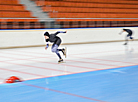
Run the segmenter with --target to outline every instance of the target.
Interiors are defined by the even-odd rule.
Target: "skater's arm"
[[[68,31],[58,31],[54,34],[56,35],[60,33],[66,33]]]
[[[121,35],[124,31],[121,31],[119,34]]]
[[[128,32],[128,30],[132,31],[129,29],[124,29],[119,33],[120,35],[124,32]]]
[[[122,33],[123,32],[118,33],[121,35]]]
[[[49,47],[49,43],[47,39],[46,41],[46,45],[45,49],[47,49]]]
[[[49,43],[48,45],[47,43],[45,48],[46,50],[49,46]]]

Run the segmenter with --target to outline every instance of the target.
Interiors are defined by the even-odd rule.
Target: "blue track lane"
[[[46,78],[31,80],[26,81],[18,83],[10,84],[1,84],[0,87],[0,102],[138,102],[138,66],[128,66],[130,67],[125,67],[112,69],[96,71],[89,72],[83,73],[75,74],[60,76]]]

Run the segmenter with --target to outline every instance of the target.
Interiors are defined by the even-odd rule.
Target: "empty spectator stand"
[[[25,6],[21,4],[19,4],[18,0],[0,0],[0,29],[25,29],[36,28],[40,28],[42,27],[40,23],[36,17],[32,16],[32,13],[30,11],[26,10]],[[37,26],[34,26],[35,25]]]
[[[117,1],[111,0],[33,0],[37,5],[37,6],[41,7],[44,12],[48,13],[50,18],[55,18],[57,23],[61,25],[65,28],[72,27],[108,27],[121,26],[138,26],[138,1],[134,0],[115,0]]]

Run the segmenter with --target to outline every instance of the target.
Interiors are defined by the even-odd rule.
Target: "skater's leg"
[[[130,36],[130,39],[132,39],[134,38]]]
[[[55,45],[56,43],[57,46],[60,45],[61,41],[61,39],[58,39],[55,44],[52,44]],[[62,49],[59,49],[57,48],[58,51],[62,51]],[[57,44],[58,44],[59,45],[57,45]]]
[[[57,49],[58,51],[62,51],[62,49]]]
[[[52,52],[56,53],[60,60],[61,59],[62,59],[59,53],[59,52],[58,48],[57,50],[58,46],[59,45],[55,44],[53,45],[52,46]]]
[[[66,55],[67,49],[66,47],[62,49],[62,52],[66,59]]]
[[[61,51],[62,51],[62,52],[66,59],[66,46],[65,48],[59,49],[56,50]]]
[[[64,55],[63,49],[56,49],[58,50],[54,52],[58,55],[58,56],[61,60],[61,57],[59,53],[59,51],[63,51],[62,52]]]
[[[127,45],[128,41],[128,39],[129,35],[128,34],[125,38],[125,44],[123,45]]]
[[[134,39],[131,35],[130,38],[133,42],[134,40]]]

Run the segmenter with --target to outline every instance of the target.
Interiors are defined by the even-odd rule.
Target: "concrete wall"
[[[63,45],[64,44],[70,44],[87,43],[103,42],[118,41],[123,41],[126,35],[124,32],[122,35],[119,35],[119,32],[121,32],[122,28],[85,28],[83,29],[50,29],[26,30],[0,30],[0,48],[9,48],[22,47],[37,46],[41,46],[45,45],[45,40],[43,35],[45,31],[47,31],[51,33],[53,33],[59,30],[63,31],[67,30],[67,32],[66,34],[62,33],[57,36],[60,36],[62,40]],[[134,38],[137,39],[138,39],[138,27],[128,27],[133,30],[134,34]]]

